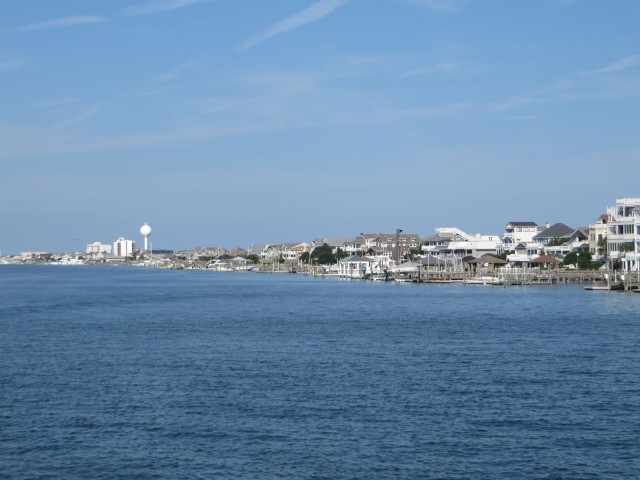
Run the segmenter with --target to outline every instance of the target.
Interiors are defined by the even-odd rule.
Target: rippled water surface
[[[301,276],[146,270],[122,268],[1,266],[0,271],[0,478],[61,478],[385,479],[442,478],[637,479],[640,471],[640,294],[584,291],[580,286],[530,287],[489,287],[454,285],[407,285],[316,279]]]

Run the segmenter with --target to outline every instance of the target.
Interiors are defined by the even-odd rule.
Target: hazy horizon
[[[92,241],[111,243],[121,235],[141,243],[138,230],[145,220],[153,226],[153,247],[179,249],[205,245],[245,248],[253,243],[304,241],[327,236],[355,236],[362,232],[394,232],[397,228],[426,237],[439,227],[457,227],[470,233],[501,234],[507,221],[561,222],[575,228],[589,225],[621,196],[640,197],[636,171],[640,152],[638,111],[640,92],[639,2],[622,0],[613,4],[595,0],[543,0],[536,2],[460,0],[284,0],[277,2],[206,0],[115,0],[110,2],[6,0],[0,24],[0,73],[2,106],[0,113],[0,249],[4,255],[24,250],[81,251]]]

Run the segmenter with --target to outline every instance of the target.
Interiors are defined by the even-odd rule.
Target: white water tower
[[[146,221],[143,226],[140,229],[140,233],[144,238],[144,250],[148,252],[148,238],[151,234],[152,233],[152,229],[148,224]]]

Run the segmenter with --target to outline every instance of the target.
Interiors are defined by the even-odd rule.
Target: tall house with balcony
[[[607,247],[610,264],[612,268],[619,268],[625,271],[640,271],[640,198],[620,198],[616,200],[616,206],[607,208],[607,213],[610,218],[607,239]]]
[[[527,221],[510,221],[505,226],[505,232],[502,239],[503,243],[503,247],[505,251],[514,250],[517,245],[521,243],[526,244],[533,241],[533,237],[546,229],[550,225],[538,226],[535,222]]]

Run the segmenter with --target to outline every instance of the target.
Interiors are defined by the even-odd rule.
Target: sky
[[[572,227],[589,225],[620,197],[640,197],[640,2],[634,0],[355,0],[3,0],[0,27],[0,250],[3,255],[25,251],[83,251],[90,242],[110,243],[122,235],[143,244],[138,230],[145,221],[153,226],[152,244],[155,249],[186,249],[201,245],[245,248],[254,243],[301,242],[323,237],[355,236],[362,232],[394,232],[397,228],[426,237],[439,227],[457,227],[470,233],[501,234],[508,221],[562,222]]]

